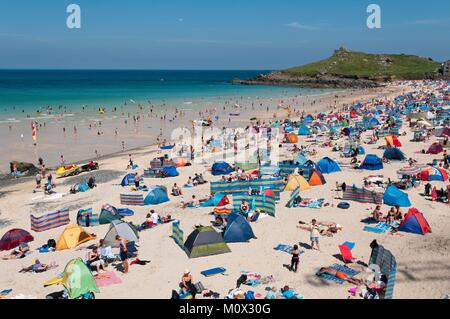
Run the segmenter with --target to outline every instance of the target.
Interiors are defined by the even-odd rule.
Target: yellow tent
[[[56,250],[61,250],[74,248],[83,243],[92,240],[96,238],[88,234],[82,227],[72,224],[67,226],[60,236],[57,242],[56,246]]]
[[[285,191],[293,191],[298,187],[300,187],[300,190],[303,191],[308,190],[311,188],[309,184],[305,178],[303,176],[299,175],[290,175],[287,183],[285,189]]]

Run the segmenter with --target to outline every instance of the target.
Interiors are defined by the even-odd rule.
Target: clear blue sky
[[[93,68],[192,69],[278,69],[306,63],[329,56],[335,49],[342,45],[354,50],[385,53],[410,53],[433,58],[440,61],[450,59],[450,0],[411,1],[405,0],[314,0],[131,0],[0,0],[0,68]],[[382,11],[382,30],[369,30],[366,25],[366,7],[372,3],[380,4]],[[82,29],[71,30],[66,27],[66,6],[72,3],[80,4],[82,12]]]

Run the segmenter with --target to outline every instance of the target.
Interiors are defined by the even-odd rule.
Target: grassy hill
[[[339,49],[330,58],[302,66],[295,67],[281,71],[281,74],[292,77],[308,77],[329,76],[342,78],[365,79],[373,80],[382,79],[391,79],[402,80],[423,79],[437,74],[441,64],[430,59],[411,55],[397,54],[371,54],[360,52],[354,52],[344,49]]]

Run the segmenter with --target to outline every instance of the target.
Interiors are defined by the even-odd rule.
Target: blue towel
[[[387,232],[383,229],[378,228],[374,227],[366,226],[362,229],[365,231],[376,233],[384,233]]]
[[[355,243],[346,241],[343,245],[347,245],[349,249],[349,250],[353,250],[353,248],[354,248],[356,244]]]
[[[282,244],[278,244],[274,249],[280,251],[287,252],[285,253],[291,254],[293,250],[293,246],[289,245]],[[305,251],[300,251],[300,254],[303,254],[304,252]]]
[[[330,267],[338,271],[340,271],[346,273],[348,276],[353,277],[360,273],[357,271],[346,266],[337,264],[335,264]],[[339,284],[343,284],[345,281],[338,278],[329,274],[322,274],[318,277],[328,280],[333,281]]]
[[[222,267],[219,267],[210,269],[202,271],[201,270],[201,274],[206,277],[209,277],[214,275],[223,274],[226,270],[226,269]]]

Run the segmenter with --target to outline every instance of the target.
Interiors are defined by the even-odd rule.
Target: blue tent
[[[360,167],[360,169],[372,170],[372,171],[384,169],[383,162],[378,156],[372,154],[368,154],[370,155],[367,155]]]
[[[170,167],[164,167],[163,170],[164,175],[168,177],[175,177],[179,175],[179,173],[174,165]]]
[[[300,136],[308,136],[310,133],[310,129],[305,125],[303,125],[299,127],[298,134]]]
[[[392,185],[385,191],[384,196],[384,204],[391,206],[407,207],[411,207],[411,203],[409,199],[407,194],[401,191],[394,185]]]
[[[149,188],[149,192],[145,198],[144,200],[144,204],[147,205],[157,205],[166,202],[170,201],[169,200],[167,193],[167,189],[163,186],[153,186]]]
[[[134,179],[136,175],[135,173],[129,173],[122,179],[121,186],[125,186],[134,185]],[[142,182],[143,181],[142,177],[140,177],[140,181]]]
[[[370,121],[369,122],[371,125],[376,126],[380,125],[381,124],[377,118],[376,117],[372,117]]]
[[[78,185],[78,191],[81,192],[85,192],[91,189],[90,188],[86,183],[81,183],[79,184]]]
[[[200,204],[201,207],[216,207],[223,198],[223,197],[227,195],[225,195],[219,192],[218,192],[214,194],[214,197]]]
[[[227,217],[227,226],[224,232],[224,241],[228,243],[233,242],[246,242],[255,237],[252,229],[249,223],[245,217],[239,214],[233,213]]]
[[[301,154],[300,154],[295,158],[294,163],[299,163],[299,165],[303,165],[308,161],[306,157]]]
[[[324,157],[326,158],[321,159],[317,164],[319,171],[325,174],[329,174],[341,171],[341,170],[338,164],[333,160],[328,157]]]
[[[365,150],[362,146],[358,146],[357,150],[357,154],[360,155],[365,155]]]
[[[400,161],[405,160],[405,156],[401,150],[397,148],[393,147],[388,147],[385,151],[383,157],[390,160],[398,160]]]
[[[218,163],[214,163],[212,167],[212,175],[216,176],[219,175],[225,175],[229,174],[234,171],[230,165],[231,164],[229,164],[225,162],[216,162]]]

